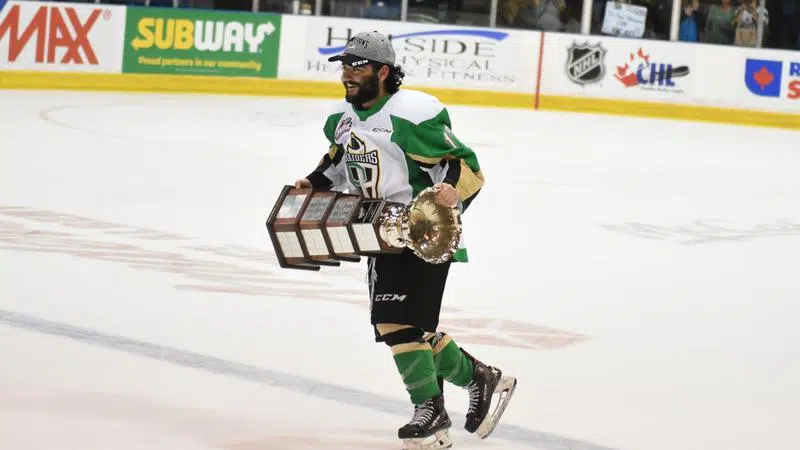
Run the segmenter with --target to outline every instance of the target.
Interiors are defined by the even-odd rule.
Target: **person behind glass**
[[[367,18],[387,20],[399,20],[401,16],[401,1],[397,0],[372,0],[367,2],[370,4],[364,8],[364,17]]]
[[[796,50],[800,49],[800,0],[781,0],[777,6],[777,14],[773,15],[776,19],[776,39],[777,37],[776,47],[783,49],[792,49]]]
[[[731,45],[734,41],[735,28],[734,27],[734,20],[738,11],[731,5],[731,0],[721,0],[721,4],[713,4],[709,6],[706,18],[706,22],[704,32],[704,39],[706,43],[726,45]]]
[[[377,32],[362,32],[351,37],[342,53],[328,59],[342,63],[341,81],[345,91],[344,100],[337,103],[325,120],[323,131],[329,147],[314,170],[305,178],[295,181],[295,187],[352,192],[368,198],[377,198],[407,204],[423,190],[434,188],[436,203],[465,212],[483,186],[483,175],[475,152],[459,140],[452,131],[449,112],[437,98],[423,92],[400,88],[404,76],[389,37]],[[388,346],[414,409],[413,418],[397,432],[407,449],[440,449],[453,445],[448,433],[451,421],[444,407],[443,384],[444,380],[467,390],[469,405],[464,429],[484,439],[492,432],[516,386],[516,378],[503,375],[500,369],[483,363],[458,346],[453,338],[438,328],[444,291],[451,261],[466,262],[466,250],[461,248],[450,260],[437,264],[422,259],[406,247],[402,253],[378,255],[367,260],[371,320],[376,340]]]
[[[563,30],[562,12],[566,11],[566,5],[564,0],[526,0],[519,8],[516,18],[516,25],[520,27],[542,31],[546,31],[555,32]]]
[[[699,42],[699,27],[698,25],[701,21],[699,10],[700,8],[699,0],[685,0],[683,4],[683,8],[681,12],[681,20],[679,28],[679,40],[685,42]]]
[[[737,14],[734,20],[735,30],[735,37],[734,44],[738,46],[744,46],[755,47],[757,43],[757,23],[759,19],[758,8],[756,4],[756,0],[744,0],[737,10]]]

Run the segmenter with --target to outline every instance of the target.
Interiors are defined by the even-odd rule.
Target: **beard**
[[[346,94],[345,97],[346,101],[359,107],[365,103],[374,99],[378,96],[380,79],[376,74],[362,80],[362,83],[357,83],[349,82],[344,84],[346,89],[349,83],[357,86],[357,93],[354,95]]]

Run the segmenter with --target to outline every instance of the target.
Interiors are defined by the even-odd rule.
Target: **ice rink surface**
[[[311,171],[327,148],[321,127],[334,101],[245,97],[0,91],[0,449],[132,450],[399,449],[396,430],[411,417],[410,404],[387,347],[372,342],[363,262],[309,273],[279,269],[263,223],[282,186]],[[455,449],[638,450],[796,450],[800,437],[797,422],[800,399],[800,176],[800,133],[773,129],[548,112],[450,107],[455,133],[478,152],[488,183],[464,218],[471,262],[452,267],[441,326],[473,354],[519,378],[519,388],[494,436],[482,442],[462,430],[467,393],[448,385],[445,392],[454,424]]]

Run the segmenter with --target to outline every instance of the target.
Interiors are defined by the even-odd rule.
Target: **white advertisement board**
[[[550,95],[683,104],[692,105],[800,113],[800,55],[796,52],[700,44],[549,33],[545,35],[541,95]]]
[[[739,67],[736,88],[729,98],[735,99],[737,104],[762,109],[785,111],[800,114],[800,52],[768,50],[743,49],[738,53],[736,62]]]
[[[548,33],[545,37],[541,95],[578,96],[661,102],[687,102],[692,98],[697,86],[704,76],[693,51],[686,51],[669,42],[625,39],[600,36],[589,36]]]
[[[122,6],[72,4],[23,1],[8,1],[0,11],[0,70],[74,71],[116,73],[121,73],[124,32],[126,20],[126,8]]]
[[[419,86],[535,93],[540,33],[495,29],[438,25],[434,24],[382,21],[328,17],[300,17],[284,16],[279,78],[308,79],[324,81],[335,81],[339,79],[340,63],[329,63],[328,58],[342,51],[348,39],[360,31],[377,30],[390,36],[395,46],[397,61],[406,73],[405,84]]]

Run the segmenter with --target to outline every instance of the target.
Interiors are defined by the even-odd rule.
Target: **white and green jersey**
[[[418,91],[401,90],[366,110],[355,110],[351,104],[344,101],[329,115],[324,126],[324,133],[330,144],[329,152],[323,157],[318,167],[308,177],[314,187],[357,193],[366,197],[408,203],[422,190],[440,182],[450,183],[457,188],[462,209],[466,208],[483,186],[483,176],[475,153],[453,135],[448,110],[434,97]]]

